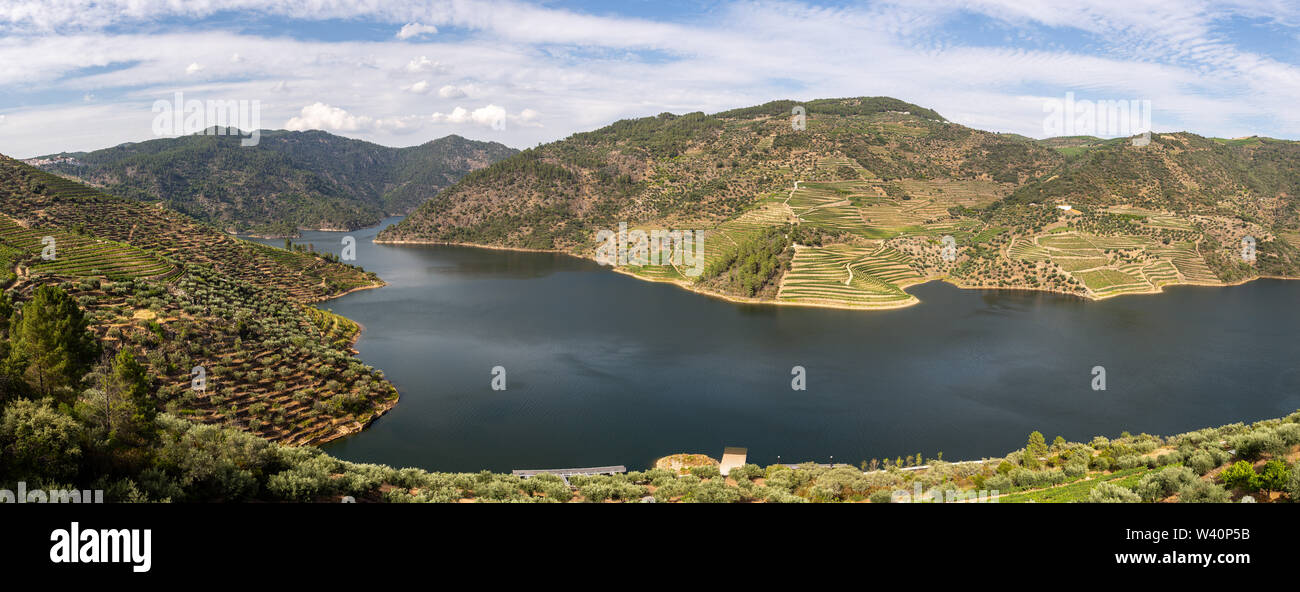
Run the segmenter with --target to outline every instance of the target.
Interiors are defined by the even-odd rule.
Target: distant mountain
[[[632,234],[613,235],[616,228],[703,231],[703,264],[665,263],[649,244],[650,258],[618,258],[620,268],[648,279],[676,282],[700,291],[755,300],[857,308],[906,306],[916,301],[904,287],[939,278],[964,287],[1050,290],[1094,299],[1158,291],[1175,284],[1222,285],[1263,277],[1300,277],[1300,143],[1255,137],[1224,141],[1185,133],[1153,134],[1147,142],[1079,136],[1037,140],[1014,134],[989,133],[950,122],[934,111],[885,96],[803,101],[780,101],[713,114],[695,113],[626,120],[524,151],[464,177],[376,238],[393,243],[462,243],[564,251],[591,258],[636,244]]]
[[[405,214],[467,174],[518,152],[499,143],[474,141],[452,135],[414,147],[392,148],[318,131],[295,132],[263,130],[258,146],[244,147],[236,135],[196,135],[125,144],[96,151],[48,155],[29,161],[49,171],[74,177],[118,195],[142,201],[163,202],[170,208],[233,230],[272,235],[294,235],[298,229],[353,229],[377,223],[386,215]]]
[[[525,151],[472,174],[379,237],[384,240],[469,242],[521,247],[568,249],[591,241],[593,224],[606,228],[620,220],[643,221],[668,217],[716,223],[741,213],[761,195],[788,190],[792,182],[812,172],[820,155],[844,157],[884,191],[897,193],[900,179],[982,179],[990,182],[991,198],[1000,197],[1018,184],[1058,166],[1065,158],[1052,148],[1019,136],[994,134],[950,123],[935,111],[889,97],[862,97],[801,102],[781,101],[709,115],[703,113],[671,114],[615,122],[609,126]],[[795,129],[795,108],[804,108],[806,130]]]

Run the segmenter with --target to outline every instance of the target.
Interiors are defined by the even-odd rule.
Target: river
[[[347,233],[308,231],[300,241],[338,254],[344,235],[357,238],[357,263],[390,283],[320,304],[365,326],[357,347],[364,361],[383,370],[401,392],[400,404],[362,433],[323,446],[327,452],[348,460],[448,471],[509,470],[622,464],[641,469],[667,453],[702,452],[718,458],[724,446],[746,446],[751,462],[850,462],[915,454],[957,460],[1001,455],[1023,445],[1030,431],[1077,440],[1129,431],[1165,435],[1210,426],[1282,416],[1300,408],[1300,378],[1294,341],[1300,333],[1300,282],[1262,280],[1235,287],[1174,287],[1159,295],[1134,295],[1094,303],[1060,294],[962,290],[939,281],[910,288],[922,304],[885,312],[736,304],[612,272],[592,262],[564,255],[443,246],[374,245],[373,236],[396,217],[374,228]],[[807,390],[791,389],[794,366],[804,367]],[[1106,390],[1094,390],[1094,366],[1105,368]],[[497,366],[504,369],[505,391],[491,388]]]

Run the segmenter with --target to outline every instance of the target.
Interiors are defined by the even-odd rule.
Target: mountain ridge
[[[42,168],[139,201],[160,201],[183,213],[224,226],[227,230],[273,236],[293,236],[301,229],[350,230],[374,224],[387,215],[405,214],[467,173],[517,152],[512,148],[493,142],[482,142],[451,135],[411,147],[393,148],[320,131],[262,130],[258,146],[242,147],[240,135],[207,133],[124,144],[90,152],[63,152],[26,160],[43,164]]]
[[[1182,132],[1155,135],[1145,148],[1123,138],[1064,137],[1041,140],[974,129],[947,121],[936,112],[888,96],[777,102],[705,115],[700,112],[629,119],[526,150],[468,175],[377,236],[378,243],[448,243],[564,251],[593,259],[597,232],[617,227],[706,230],[711,244],[705,255],[712,265],[702,278],[688,278],[675,266],[629,265],[619,269],[651,279],[674,281],[698,291],[739,299],[847,307],[893,307],[916,302],[902,288],[921,281],[943,279],[964,287],[1036,289],[1096,298],[1161,291],[1163,286],[1180,283],[1222,285],[1255,277],[1300,277],[1300,216],[1296,216],[1300,143],[1268,139],[1222,140]],[[949,238],[956,253],[945,259],[942,242]],[[1252,241],[1249,261],[1244,258],[1245,242]]]

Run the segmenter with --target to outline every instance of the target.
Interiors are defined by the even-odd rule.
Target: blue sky
[[[408,2],[328,0],[174,2],[170,0],[1,0],[0,5],[0,153],[25,157],[65,150],[85,150],[156,137],[154,104],[182,92],[187,100],[257,100],[260,128],[320,129],[395,146],[414,145],[453,133],[525,148],[619,120],[662,112],[717,111],[774,100],[887,95],[935,109],[951,120],[977,128],[1045,137],[1045,106],[1072,93],[1077,99],[1149,101],[1155,131],[1187,130],[1206,135],[1234,137],[1256,134],[1300,140],[1300,4],[1275,0],[1080,0],[1047,4],[1021,0],[890,0],[866,2],[577,0],[540,2],[439,0]]]

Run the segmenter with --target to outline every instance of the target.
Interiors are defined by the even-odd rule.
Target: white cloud
[[[403,26],[396,35],[396,38],[403,40],[430,34],[436,34],[438,31],[437,27],[430,25],[425,25],[418,23],[408,23]]]
[[[0,125],[4,125],[4,124],[6,120],[6,116],[4,115],[0,115]]]
[[[302,0],[264,5],[257,0],[208,0],[186,3],[164,0],[0,0],[0,111],[15,116],[0,136],[0,153],[31,155],[149,139],[150,104],[179,90],[197,98],[261,99],[264,121],[309,123],[303,105],[347,105],[357,128],[347,133],[392,146],[392,134],[424,130],[431,139],[454,125],[518,147],[554,140],[620,119],[664,112],[717,111],[784,98],[800,100],[837,96],[888,95],[929,107],[957,122],[985,129],[1041,136],[1044,97],[1059,98],[1071,90],[1081,99],[1151,99],[1157,131],[1186,129],[1207,135],[1300,137],[1300,58],[1285,43],[1271,48],[1272,38],[1236,45],[1229,39],[1242,15],[1254,15],[1278,27],[1300,26],[1279,16],[1300,6],[1266,0],[1179,0],[1078,0],[1050,10],[1022,0],[880,0],[831,8],[789,0],[725,0],[712,6],[709,18],[654,21],[639,18],[582,14],[543,3],[533,5],[504,1],[421,0],[407,3]],[[164,16],[193,17],[239,10],[286,17],[286,33],[264,34],[192,26],[175,32],[158,32],[156,21]],[[315,20],[353,19],[386,32],[380,40],[324,41],[310,33]],[[437,43],[414,45],[391,36],[404,23],[438,27]],[[472,117],[487,104],[532,107],[504,115],[507,130],[491,132],[493,116]],[[972,43],[961,28],[973,13],[991,33]],[[203,73],[185,78],[177,73],[204,63]],[[77,99],[92,90],[102,98],[88,105]],[[1034,36],[1050,39],[1042,44],[1017,41]]]
[[[298,115],[288,120],[285,125],[285,129],[293,131],[302,131],[315,129],[339,132],[380,132],[402,134],[414,131],[421,127],[422,122],[420,117],[411,115],[377,118],[361,115],[354,115],[343,109],[319,102],[301,108]]]
[[[430,60],[427,56],[421,56],[411,60],[405,67],[406,71],[412,73],[431,72],[446,73],[450,68],[444,65],[439,62]]]
[[[445,85],[439,89],[438,93],[440,97],[447,99],[455,99],[467,97],[467,92],[462,88],[451,85]]]
[[[201,71],[205,68],[199,64],[195,62],[190,64],[185,68],[185,72],[187,75],[191,75]]]
[[[340,131],[357,131],[370,128],[374,124],[370,117],[350,115],[346,110],[318,102],[302,108],[299,115],[290,119],[285,125],[285,129],[299,131],[313,129]]]
[[[455,124],[468,124],[486,127],[496,130],[505,130],[507,121],[526,127],[541,127],[541,124],[535,121],[539,114],[534,109],[525,109],[517,114],[512,114],[502,107],[493,104],[489,104],[471,111],[459,106],[455,107],[450,113],[435,112],[430,118],[434,123]]]
[[[536,111],[527,107],[521,111],[518,115],[508,116],[508,119],[515,124],[526,127],[542,127],[541,123],[536,121],[540,114]]]
[[[483,107],[469,111],[462,107],[457,107],[449,114],[435,112],[432,116],[432,120],[436,123],[471,124],[484,126],[499,130],[504,129],[507,118],[507,113],[505,109],[496,105],[490,104]]]
[[[417,94],[424,94],[430,91],[431,86],[429,82],[425,80],[406,86],[401,87],[405,91]]]
[[[239,53],[235,53],[231,55],[230,60],[231,63],[242,63],[245,59]]]
[[[82,97],[83,102],[93,102],[96,98],[94,94],[92,93],[87,93]]]

